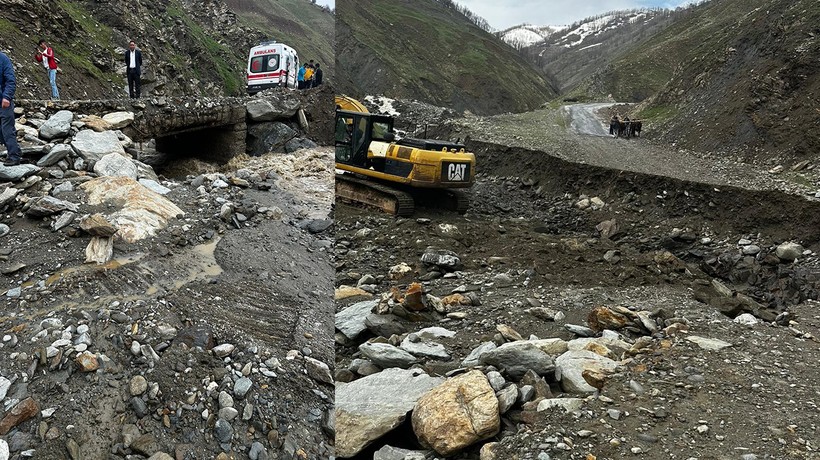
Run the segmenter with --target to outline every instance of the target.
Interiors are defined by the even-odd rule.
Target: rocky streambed
[[[78,459],[83,458],[304,458],[327,458],[333,450],[331,314],[331,151],[321,147],[255,157],[239,156],[224,165],[211,165],[195,159],[180,161],[169,177],[134,159],[132,142],[110,122],[94,130],[92,123],[111,114],[23,112],[20,132],[29,164],[3,169],[2,272],[4,280],[0,324],[0,458]],[[44,135],[52,124],[60,131]]]

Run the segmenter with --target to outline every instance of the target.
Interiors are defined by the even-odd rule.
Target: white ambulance
[[[297,73],[300,65],[298,55],[294,49],[284,44],[271,40],[254,47],[250,51],[247,69],[247,91],[251,95],[266,89],[277,87],[297,88]]]

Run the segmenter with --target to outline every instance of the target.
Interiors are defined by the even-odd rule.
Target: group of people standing
[[[16,90],[16,78],[13,65],[9,57],[4,53],[0,51],[0,96],[2,100],[0,106],[0,142],[6,146],[8,158],[4,161],[3,166],[18,166],[21,162],[22,152],[17,140],[17,134],[15,126],[14,97]],[[59,100],[60,96],[57,84],[57,74],[60,70],[59,65],[59,60],[55,55],[54,49],[42,38],[38,43],[38,48],[33,58],[44,67],[48,75],[52,100]],[[130,98],[140,98],[140,81],[142,61],[142,53],[137,47],[133,39],[129,44],[129,49],[125,51],[123,56],[125,65]]]
[[[314,64],[314,60],[310,60],[308,63],[304,63],[299,69],[297,73],[297,89],[307,89],[318,86],[322,84],[323,72],[318,62]]]
[[[43,65],[47,72],[51,89],[51,100],[60,100],[59,90],[57,84],[57,73],[61,71],[58,65],[60,61],[55,55],[54,49],[48,44],[46,40],[41,39],[38,44],[38,48],[34,58],[35,60]],[[134,40],[129,41],[129,49],[124,52],[124,59],[129,90],[129,96],[132,98],[140,98],[140,80],[142,61],[141,51],[137,48]]]

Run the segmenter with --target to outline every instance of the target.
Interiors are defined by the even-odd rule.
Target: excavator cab
[[[388,116],[342,110],[336,110],[335,152],[335,162],[366,168],[370,167],[368,159],[368,150],[372,141],[390,142],[394,139],[393,130],[393,118]]]

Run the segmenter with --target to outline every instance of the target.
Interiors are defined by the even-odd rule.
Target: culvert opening
[[[220,164],[226,163],[232,158],[245,152],[246,140],[246,131],[244,126],[232,126],[210,127],[178,133],[156,138],[155,143],[158,157],[162,160],[153,165],[158,172],[164,173],[173,171],[178,163],[193,159]]]

